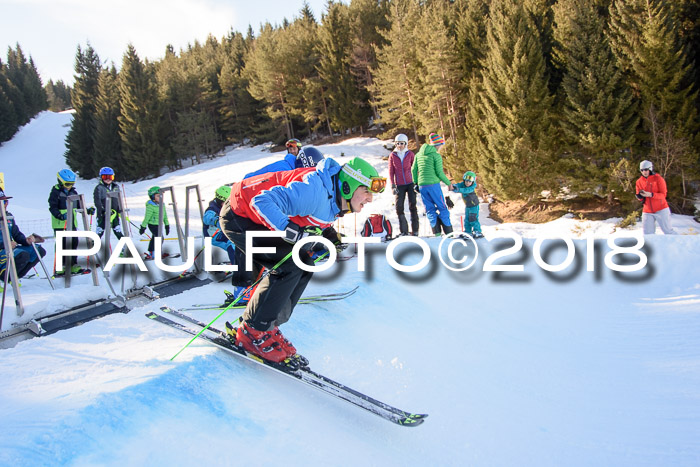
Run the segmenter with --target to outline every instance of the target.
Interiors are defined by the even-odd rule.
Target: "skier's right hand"
[[[290,221],[284,231],[285,235],[283,239],[290,244],[294,244],[303,238],[310,235],[321,235],[321,229],[314,227],[310,226],[306,227],[302,227],[295,223]]]
[[[59,213],[58,219],[62,221],[65,221],[67,218],[66,214],[62,213],[60,215]]]
[[[416,193],[420,193],[420,190],[419,185],[415,184],[414,186],[414,190]]]
[[[145,226],[141,226],[139,229],[139,234],[142,235],[144,234],[146,229]]]
[[[394,186],[392,189],[394,195],[398,195],[399,194],[399,190],[397,186]]]

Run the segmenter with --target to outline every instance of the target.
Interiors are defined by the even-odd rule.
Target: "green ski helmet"
[[[154,186],[148,189],[148,195],[153,201],[154,196],[160,191],[160,187],[158,186]]]
[[[380,177],[376,169],[363,159],[355,157],[350,161],[342,166],[339,176],[339,184],[342,197],[349,201],[358,187],[365,186],[373,193],[379,193],[383,192],[386,185],[386,178]]]
[[[218,200],[222,201],[222,202],[227,200],[230,196],[231,192],[231,187],[226,185],[219,187],[215,192],[215,198]]]
[[[476,179],[476,174],[472,171],[468,171],[464,173],[463,177],[463,181],[467,182],[468,181],[472,181],[473,183]]]

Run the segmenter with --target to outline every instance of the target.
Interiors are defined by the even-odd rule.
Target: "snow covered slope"
[[[648,265],[639,273],[613,273],[604,265],[605,238],[612,232],[614,222],[583,222],[566,218],[542,225],[485,223],[488,240],[479,241],[479,261],[467,272],[451,272],[434,257],[422,272],[400,274],[388,265],[383,248],[370,248],[366,272],[358,271],[357,257],[315,277],[307,291],[308,295],[345,290],[360,285],[358,293],[343,301],[299,306],[283,331],[321,373],[398,407],[431,415],[424,424],[413,429],[398,427],[356,408],[198,342],[171,363],[170,358],[189,340],[186,336],[143,317],[165,304],[175,307],[221,301],[227,284],[212,284],[120,314],[0,350],[0,414],[0,465],[269,465],[474,465],[479,466],[700,465],[700,237],[691,218],[673,215],[674,228],[685,235],[645,237]],[[198,182],[207,200],[219,184],[240,179],[246,172],[280,157],[257,148],[240,148],[219,159],[146,182],[125,185],[135,220],[151,185],[183,187]],[[534,262],[535,241],[539,236],[579,236],[580,232],[598,237],[595,271],[587,272],[587,241],[575,239],[575,261],[567,270],[547,274]],[[46,168],[46,185],[33,190],[14,184],[18,145],[0,147],[0,157],[10,193],[23,193],[10,205],[31,215],[34,205],[43,207],[52,179]],[[524,249],[505,260],[525,265],[523,272],[483,272],[485,258],[509,246],[494,238],[506,230],[524,236]],[[320,148],[327,154],[363,155],[386,171],[381,141],[360,138]],[[49,292],[47,284],[27,280],[22,288],[67,300],[65,291]],[[384,212],[394,219],[389,192],[369,206],[368,212]],[[545,256],[550,265],[563,261],[566,252],[559,241]],[[408,265],[418,261],[418,253],[399,248],[396,256]],[[216,312],[193,312],[203,322],[213,318]],[[440,239],[424,239],[436,254]],[[91,191],[94,181],[80,181],[83,192]],[[216,325],[237,317],[230,311]],[[460,201],[451,216],[459,222]],[[345,226],[351,234],[355,222],[346,219]]]

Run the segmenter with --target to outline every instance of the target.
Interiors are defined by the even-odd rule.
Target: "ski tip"
[[[159,316],[155,313],[153,312],[149,312],[144,315],[148,318],[151,319],[157,318],[155,317]]]
[[[419,425],[423,423],[428,415],[426,414],[412,414],[398,420],[397,423],[402,426],[410,427],[414,427]]]

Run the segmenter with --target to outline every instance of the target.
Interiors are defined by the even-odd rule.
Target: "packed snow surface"
[[[690,217],[674,215],[671,221],[679,236],[643,236],[648,263],[641,271],[614,273],[605,263],[610,235],[640,236],[640,227],[615,232],[616,218],[598,223],[566,217],[543,225],[498,223],[488,218],[488,204],[482,204],[481,219],[487,239],[478,240],[478,260],[468,271],[452,272],[438,258],[440,239],[421,237],[432,253],[427,266],[418,272],[399,273],[386,260],[387,245],[367,248],[364,272],[357,256],[315,276],[306,295],[344,291],[359,285],[359,291],[346,300],[298,306],[283,332],[310,361],[314,370],[404,410],[431,414],[424,424],[413,429],[395,426],[356,407],[198,341],[170,361],[190,337],[144,318],[147,312],[222,301],[230,283],[214,283],[44,337],[27,340],[0,352],[0,465],[24,466],[53,465],[379,465],[561,466],[566,465],[700,465],[700,241],[697,224]],[[46,200],[57,171],[64,167],[64,140],[72,115],[44,112],[0,148],[0,160],[12,211],[25,234],[48,219]],[[124,184],[131,220],[140,224],[149,186],[174,186],[182,215],[185,186],[198,184],[206,204],[216,188],[283,156],[260,147],[232,148],[222,157],[149,180]],[[56,292],[41,278],[23,279],[21,291],[27,311],[18,318],[9,288],[2,329],[110,293],[103,281],[95,288],[89,275],[75,278],[69,290],[58,279]],[[387,176],[386,142],[366,137],[318,147],[342,163],[352,156],[363,156]],[[385,213],[398,229],[389,190],[358,214],[346,217],[338,227],[349,235],[357,232],[369,213]],[[510,233],[523,237],[523,248],[493,262],[524,266],[520,272],[484,272],[488,259],[512,246],[514,241],[497,238]],[[538,238],[573,238],[574,260],[561,272],[546,272],[535,260],[539,255],[552,266],[564,262],[568,250],[561,239],[537,244]],[[419,247],[399,246],[393,254],[403,264],[416,264],[422,258]],[[79,180],[76,187],[90,201],[96,180]],[[465,205],[453,194],[456,207],[452,211],[453,224],[458,225]],[[212,320],[218,311],[190,312],[202,321]],[[473,252],[473,247],[456,246],[452,256]],[[427,223],[420,205],[422,233],[427,235]],[[228,311],[214,326],[238,316]],[[629,264],[638,261],[632,254],[624,256]],[[177,242],[166,242],[175,251]]]

